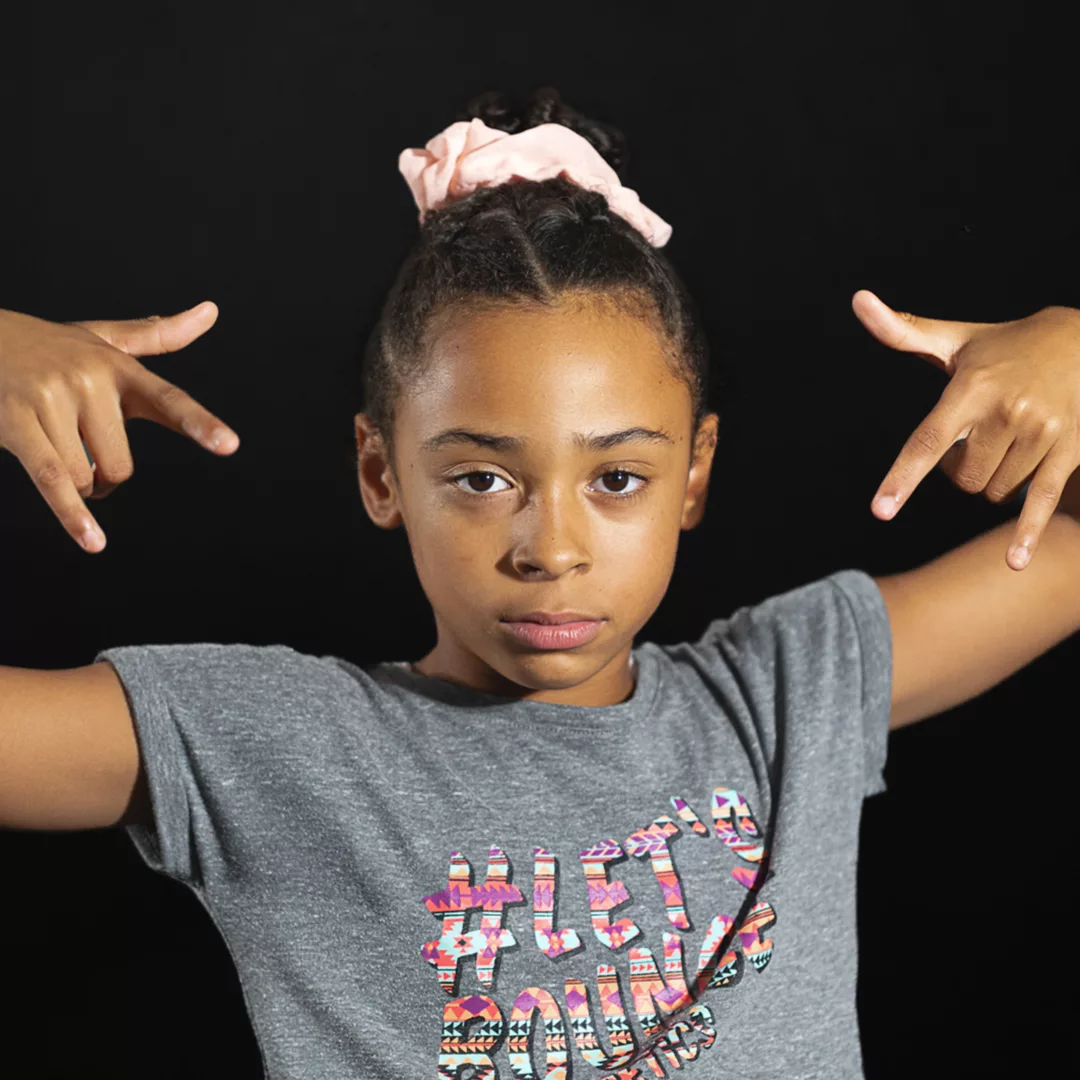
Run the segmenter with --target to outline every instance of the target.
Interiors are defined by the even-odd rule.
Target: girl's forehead
[[[690,394],[685,382],[673,370],[660,338],[646,320],[601,307],[521,308],[458,317],[447,322],[430,341],[423,375],[406,396],[409,409],[417,419],[444,420],[449,412],[492,417],[562,419],[579,427],[589,415],[618,417],[650,415],[670,419],[688,408]]]

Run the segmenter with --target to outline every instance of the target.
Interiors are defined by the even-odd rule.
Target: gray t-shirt
[[[685,1075],[691,1080],[862,1077],[856,1008],[856,859],[862,799],[883,789],[892,670],[890,628],[880,590],[866,573],[846,570],[713,622],[695,643],[635,646],[636,690],[623,704],[593,707],[513,701],[431,679],[393,662],[362,668],[339,657],[304,655],[285,645],[159,644],[104,649],[125,684],[147,770],[155,825],[126,828],[148,866],[192,888],[231,950],[269,1080],[586,1078]]]

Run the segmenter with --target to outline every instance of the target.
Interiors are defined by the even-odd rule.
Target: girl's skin
[[[666,363],[661,341],[650,326],[600,305],[577,301],[553,309],[521,307],[448,319],[434,336],[428,368],[397,404],[393,463],[365,414],[355,417],[361,492],[370,518],[381,527],[405,526],[422,585],[435,613],[437,646],[414,666],[424,674],[507,696],[578,705],[606,705],[626,700],[634,685],[627,661],[634,637],[657,607],[671,578],[680,530],[693,527],[702,517],[717,433],[717,415],[707,415],[693,441],[690,391]],[[932,715],[984,691],[1080,626],[1080,525],[1062,513],[1049,525],[1038,565],[1019,576],[999,560],[1004,530],[1026,539],[1046,504],[1036,495],[1023,521],[994,531],[921,569],[880,579],[892,628],[894,669],[891,727]],[[993,356],[993,347],[970,348],[965,359],[976,370],[994,372],[1006,390],[1026,401],[1017,414],[1041,425],[1033,435],[1009,421],[983,376],[965,394],[960,381],[909,441],[878,492],[905,497],[959,434],[968,438],[950,460],[957,482],[994,482],[993,498],[1005,498],[1031,477],[1035,465],[1051,470],[1077,451],[1062,439],[1064,421],[1049,424],[1058,441],[1048,441],[1043,407],[1023,397],[1036,392],[1064,400],[1080,380],[1076,327],[1049,318],[1041,329],[993,328],[1023,358]],[[585,647],[553,652],[525,649],[499,628],[500,619],[533,611],[576,611],[606,619],[601,634]],[[896,316],[903,330],[918,330],[914,346],[941,353],[954,368],[961,346],[941,345],[947,334],[972,343],[978,331],[955,324],[913,324]],[[580,438],[635,430],[666,433],[667,439],[636,439],[608,449],[583,449]],[[1056,344],[1041,364],[1021,351],[1033,332]],[[616,469],[641,476],[631,497],[609,494]],[[896,330],[865,297],[858,297],[880,337]],[[1071,377],[1048,380],[1051,352]],[[448,431],[459,435],[436,450],[425,445]],[[496,444],[494,436],[520,440],[520,447]]]
[[[708,414],[694,435],[689,390],[672,370],[653,327],[599,302],[567,297],[559,307],[450,312],[434,333],[428,367],[396,404],[393,463],[365,414],[355,416],[360,492],[372,521],[388,529],[404,523],[422,585],[434,609],[438,644],[415,667],[427,675],[510,697],[592,706],[623,702],[634,690],[628,660],[633,638],[656,608],[670,581],[679,534],[702,519],[716,436],[716,415]],[[974,324],[921,319],[896,312],[862,291],[852,301],[857,315],[880,342],[927,357],[951,377],[941,401],[911,436],[874,498],[874,513],[889,519],[937,463],[964,489],[1000,502],[1030,482],[1020,517],[915,570],[877,579],[887,607],[893,643],[892,728],[930,716],[978,695],[1080,627],[1080,322],[1080,311],[1054,307],[1006,324]],[[0,311],[0,443],[17,455],[54,512],[76,538],[90,517],[82,498],[106,494],[132,472],[123,422],[135,416],[153,419],[222,455],[235,451],[239,438],[185,393],[132,359],[181,348],[213,325],[217,308],[205,304],[170,319],[60,325]],[[604,620],[599,636],[574,650],[536,651],[508,636],[499,621],[536,611],[577,611]],[[583,441],[620,433],[601,447]],[[211,435],[222,428],[227,438],[215,448]],[[95,457],[91,470],[81,440]]]
[[[363,413],[356,418],[360,487],[370,518],[385,529],[404,523],[421,584],[434,610],[439,642],[415,667],[422,673],[506,696],[587,706],[622,702],[634,688],[628,659],[634,638],[659,604],[673,572],[679,533],[701,519],[716,439],[717,416],[706,415],[694,446],[689,387],[672,370],[652,326],[585,299],[552,309],[528,307],[450,319],[436,336],[428,369],[398,402],[392,468],[384,444]],[[605,620],[599,636],[585,645],[558,651],[529,649],[500,629],[500,620],[536,611],[576,613]],[[606,446],[585,444],[606,437]]]

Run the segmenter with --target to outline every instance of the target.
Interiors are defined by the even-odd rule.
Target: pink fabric
[[[673,228],[641,203],[636,191],[622,186],[615,171],[583,136],[560,124],[547,123],[513,134],[487,126],[480,118],[455,122],[428,141],[425,149],[409,148],[400,152],[399,169],[409,185],[423,220],[426,212],[462,198],[480,187],[496,186],[513,178],[540,180],[563,175],[588,190],[603,193],[613,211],[627,220],[657,248],[667,243]]]

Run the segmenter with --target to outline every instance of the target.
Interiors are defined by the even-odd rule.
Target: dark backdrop
[[[110,540],[103,555],[87,556],[65,535],[14,457],[0,454],[0,660],[9,665],[49,668],[83,665],[108,644],[192,641],[279,643],[362,662],[422,655],[434,633],[401,533],[381,534],[364,517],[352,463],[358,351],[416,227],[416,211],[395,163],[402,147],[423,145],[471,94],[494,87],[520,94],[552,82],[576,108],[623,127],[631,142],[630,186],[675,228],[668,251],[702,303],[720,371],[721,439],[707,521],[685,539],[669,594],[642,636],[667,643],[699,634],[710,618],[846,566],[883,574],[921,563],[1015,513],[961,493],[936,472],[894,523],[876,522],[867,504],[906,437],[939,397],[945,379],[925,361],[877,346],[849,312],[852,292],[868,286],[894,306],[931,316],[991,321],[1019,317],[1052,303],[1080,306],[1075,254],[1072,95],[1063,31],[1031,6],[796,4],[501,6],[343,3],[42,5],[6,26],[0,285],[0,306],[60,320],[169,313],[210,297],[221,306],[219,325],[184,353],[145,361],[237,428],[243,448],[223,461],[153,423],[128,425],[137,473],[107,500],[91,503]],[[1059,745],[1075,719],[1077,643],[1071,640],[977,701],[891,737],[887,793],[866,802],[861,852],[859,1001],[869,1077],[1035,1075],[1068,1038],[1059,977],[1073,968],[1071,763]],[[1,968],[9,1001],[0,1018],[0,1075],[14,1078],[259,1077],[259,1060],[227,949],[193,895],[145,868],[122,831],[0,834]]]

